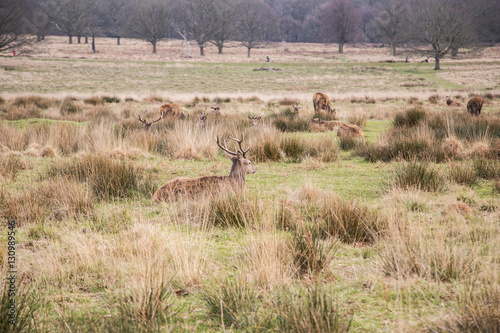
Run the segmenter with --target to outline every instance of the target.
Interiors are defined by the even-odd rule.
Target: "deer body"
[[[470,99],[467,104],[467,112],[474,116],[479,116],[479,113],[480,115],[484,100],[478,97],[474,97]]]
[[[328,96],[322,93],[318,93],[320,92],[314,94],[313,99],[314,110],[316,113],[322,111],[320,110],[324,110],[330,113],[334,113],[335,111],[336,110],[332,110],[330,104],[330,100]]]
[[[455,107],[462,107],[462,104],[458,102],[454,101],[451,100],[450,96],[447,96],[446,102],[448,106]]]
[[[173,103],[167,103],[160,107],[160,113],[163,113],[164,115],[169,116],[180,119],[185,119],[186,117],[183,113],[181,109],[177,104]]]
[[[321,121],[317,119],[311,119],[311,123],[312,122],[333,131],[333,130],[337,130],[337,136],[346,136],[359,137],[363,137],[364,135],[360,127],[356,125],[351,124],[347,124],[341,121]]]
[[[157,203],[162,201],[175,200],[183,196],[192,198],[202,194],[211,194],[215,195],[229,190],[233,190],[238,192],[243,190],[245,186],[247,174],[254,174],[257,170],[245,156],[250,148],[245,151],[241,147],[242,140],[232,139],[239,143],[240,150],[236,152],[229,151],[226,146],[222,147],[217,137],[217,143],[219,147],[230,154],[233,163],[229,176],[205,176],[193,178],[181,177],[174,178],[163,185],[153,194],[153,202]]]

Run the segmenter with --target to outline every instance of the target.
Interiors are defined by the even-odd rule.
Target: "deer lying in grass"
[[[298,106],[293,106],[293,112],[298,115],[299,114],[299,110],[302,108]]]
[[[317,118],[311,120],[312,123],[317,124],[326,128],[330,130],[337,130],[337,136],[346,136],[359,137],[363,137],[364,135],[360,127],[356,125],[352,124],[347,124],[341,121],[321,121]]]
[[[243,138],[239,140],[234,138],[230,138],[238,143],[239,148],[234,152],[229,150],[225,142],[223,146],[221,145],[218,136],[215,141],[220,148],[231,156],[230,158],[233,163],[229,176],[205,176],[193,178],[181,177],[174,178],[163,185],[153,194],[153,202],[158,203],[164,201],[175,200],[183,196],[191,198],[203,194],[211,194],[216,195],[224,192],[230,190],[242,191],[244,188],[247,174],[253,174],[257,171],[255,166],[252,165],[250,160],[246,158],[246,154],[250,149],[243,150],[242,145]]]
[[[143,129],[147,132],[149,132],[152,125],[153,124],[157,122],[162,119],[164,115],[163,112],[160,112],[160,116],[158,119],[151,122],[148,122],[144,119],[138,114],[136,114],[136,116],[138,119],[143,125]],[[145,112],[147,111],[143,111],[143,113]]]
[[[446,96],[446,102],[448,106],[453,107],[462,107],[462,104],[458,102],[454,101],[451,100],[450,96]]]
[[[470,99],[467,104],[467,112],[474,116],[479,116],[479,113],[480,115],[484,100],[478,97],[474,97]]]
[[[259,123],[261,118],[260,116],[256,117],[258,116],[248,116],[248,118],[250,121],[253,127],[259,126],[258,125]]]
[[[160,113],[164,112],[165,116],[169,116],[183,120],[186,118],[181,109],[177,104],[173,103],[167,103],[160,107]]]
[[[328,111],[326,112],[330,113],[335,113],[335,110],[332,110],[330,104],[330,100],[328,96],[322,93],[319,93],[319,92],[314,94],[313,99],[314,110],[316,114],[322,110]]]

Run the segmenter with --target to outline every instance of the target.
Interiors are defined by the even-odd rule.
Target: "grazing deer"
[[[479,113],[480,115],[484,100],[478,97],[474,97],[470,99],[467,104],[467,112],[474,116],[479,116]]]
[[[180,196],[192,197],[203,194],[218,194],[228,190],[233,190],[240,191],[244,189],[247,174],[253,174],[257,171],[256,167],[252,165],[250,160],[246,158],[246,153],[250,150],[250,146],[246,151],[242,147],[243,138],[239,140],[234,138],[230,138],[238,143],[239,149],[233,152],[228,149],[225,141],[223,146],[221,145],[218,136],[216,142],[220,149],[228,153],[233,164],[229,176],[205,176],[193,178],[181,177],[174,178],[163,185],[157,190],[153,196],[153,202],[157,203],[162,201],[173,200],[177,200]]]
[[[316,114],[322,110],[324,110],[330,113],[335,113],[335,112],[334,108],[333,111],[330,106],[330,100],[327,95],[318,92],[314,94],[313,98],[314,110]]]
[[[253,127],[259,126],[258,125],[261,118],[260,116],[256,117],[258,116],[248,116],[248,118],[250,121]]]
[[[138,114],[136,114],[136,116],[138,119],[143,125],[143,129],[147,132],[149,132],[152,125],[153,124],[157,122],[162,119],[164,115],[163,112],[160,112],[160,117],[156,120],[149,122],[148,122],[144,119]],[[143,112],[145,112],[144,110]]]
[[[181,108],[176,104],[174,103],[167,103],[160,107],[160,112],[163,112],[166,116],[170,116],[183,120],[187,117],[182,113],[182,112]]]
[[[446,102],[448,106],[453,107],[462,107],[462,104],[458,102],[452,101],[450,97],[451,96],[446,96]]]

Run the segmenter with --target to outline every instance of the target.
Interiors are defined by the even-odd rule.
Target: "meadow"
[[[49,36],[31,52],[18,57],[0,56],[0,247],[1,276],[8,276],[8,221],[16,220],[17,324],[12,327],[7,320],[8,288],[2,287],[0,330],[8,332],[168,332],[172,331],[289,332],[499,332],[500,326],[500,53],[497,46],[442,61],[442,71],[435,71],[415,55],[392,57],[389,49],[358,44],[346,47],[343,56],[335,53],[336,45],[278,44],[255,50],[248,59],[244,48],[234,44],[221,55],[211,46],[201,58],[194,47],[190,58],[184,56],[181,41],[161,42],[154,56],[146,43],[124,38],[118,47],[113,39],[97,39],[97,54],[89,53],[90,45],[68,44],[65,38]],[[158,187],[172,178],[230,174],[231,162],[217,146],[214,137],[224,138],[232,149],[229,137],[244,138],[243,147],[251,147],[249,155],[258,172],[248,175],[243,193],[229,192],[155,204],[150,199]],[[364,138],[346,138],[311,122],[310,118],[333,119],[332,115],[313,111],[312,95],[319,90],[330,96],[336,119],[362,127]],[[147,133],[135,116],[139,114],[151,121],[159,117],[158,108],[169,101],[180,105],[187,119],[162,118]],[[465,104],[474,95],[485,99],[480,117],[467,115]],[[219,105],[221,116],[209,116],[205,125],[200,127],[200,113]],[[461,103],[462,107],[447,107],[445,96]],[[261,116],[259,124],[253,127],[247,116]],[[273,62],[263,62],[268,54]],[[293,106],[302,107],[297,115]]]

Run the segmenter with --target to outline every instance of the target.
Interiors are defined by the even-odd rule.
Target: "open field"
[[[226,55],[217,55],[214,48],[208,48],[206,57],[183,58],[180,41],[160,43],[158,55],[149,54],[148,44],[126,39],[119,48],[112,39],[98,39],[98,54],[87,53],[88,45],[68,45],[63,37],[50,37],[27,57],[0,57],[0,219],[0,263],[3,277],[8,270],[8,220],[16,220],[17,307],[20,332],[162,332],[173,331],[388,332],[499,332],[500,324],[500,53],[498,47],[485,49],[476,57],[443,60],[442,71],[434,72],[431,64],[385,62],[393,59],[385,48],[347,47],[345,56],[332,53],[336,46],[297,44],[255,50],[250,60],[242,47],[228,48]],[[243,137],[243,147],[251,146],[249,157],[258,171],[246,177],[245,192],[205,196],[158,204],[151,203],[152,193],[171,178],[229,174],[231,163],[217,146],[213,137]],[[317,90],[329,94],[338,119],[362,126],[364,138],[338,138],[337,133],[310,122],[311,117],[330,118],[331,114],[314,114],[311,97]],[[185,121],[164,117],[146,133],[134,115],[142,111],[147,120],[157,119],[159,106],[167,102],[179,103],[186,117]],[[449,108],[444,101],[448,95],[465,106],[471,96],[481,96],[485,102],[480,117],[468,116],[465,107]],[[199,114],[217,104],[223,115],[209,117],[204,127],[199,125]],[[5,311],[8,298],[3,287],[0,331],[7,331]],[[246,117],[251,115],[263,117],[255,128]],[[259,67],[276,67],[282,71],[252,71]],[[270,54],[272,64],[256,62]],[[302,106],[297,116],[292,109],[294,105]]]

